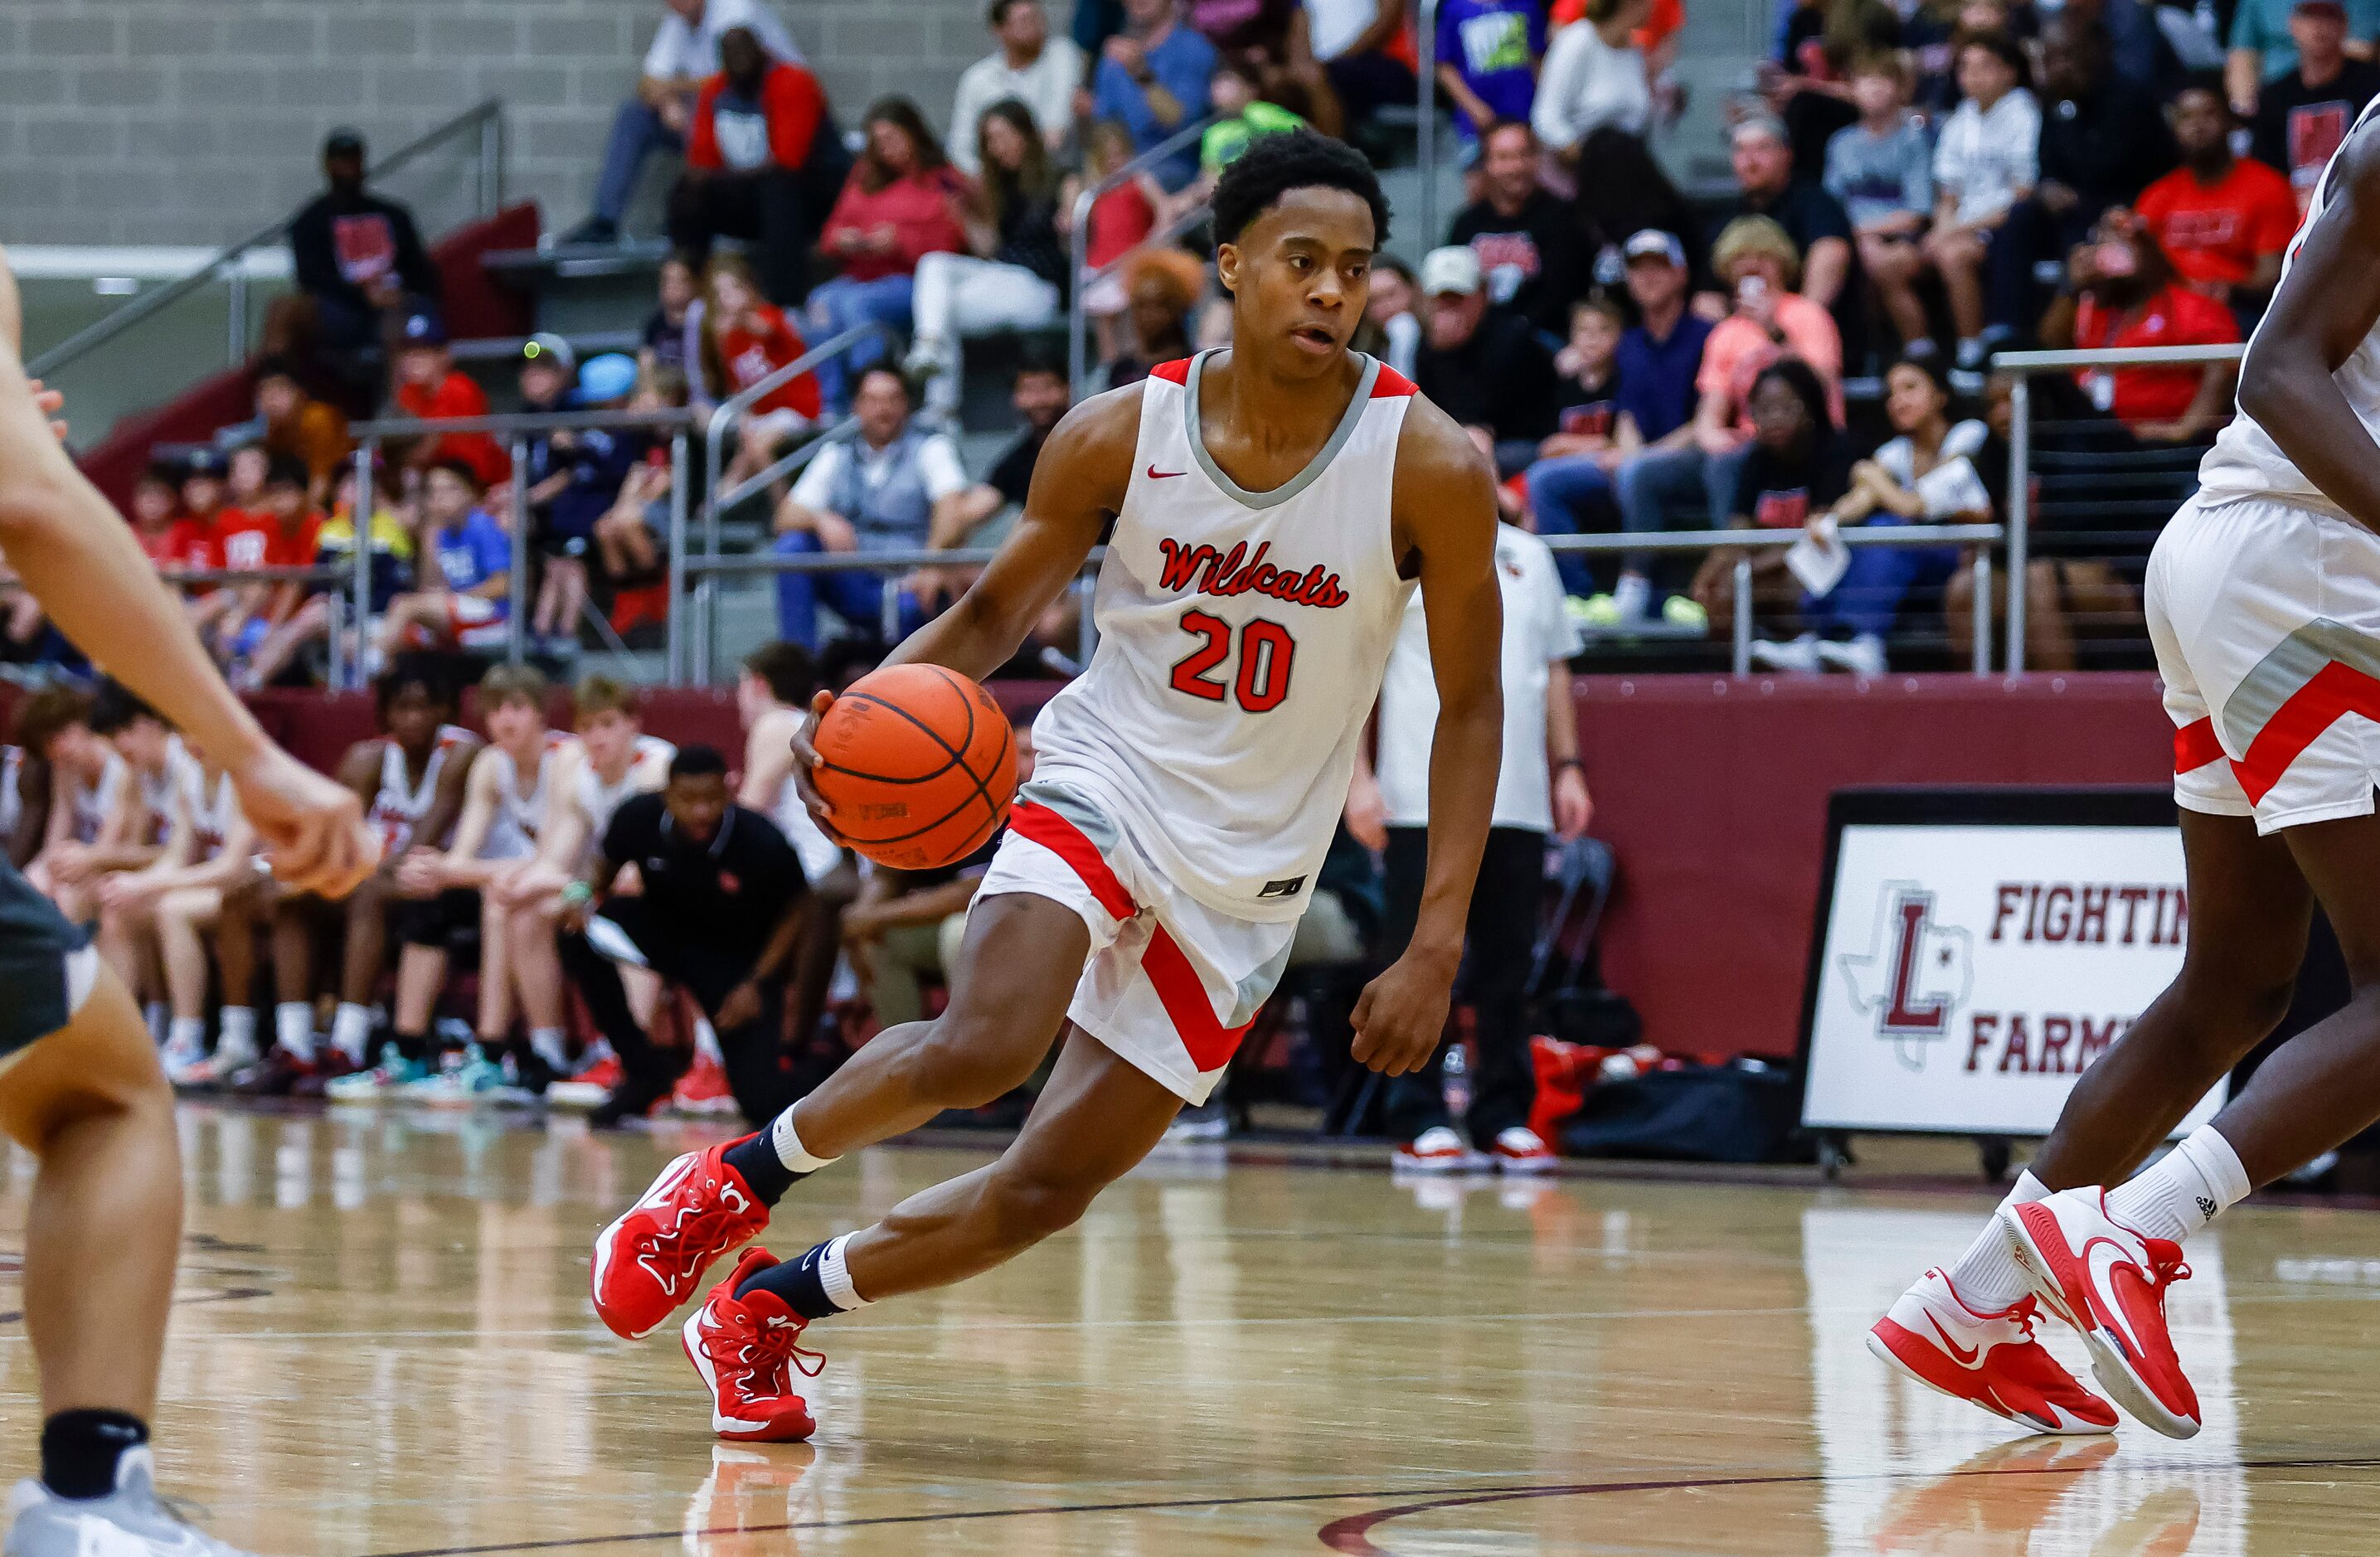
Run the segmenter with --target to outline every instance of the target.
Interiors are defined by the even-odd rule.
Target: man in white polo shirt
[[[1536,537],[1507,522],[1499,530],[1495,553],[1502,606],[1503,749],[1491,827],[1471,906],[1466,937],[1464,991],[1475,1015],[1475,1066],[1464,1126],[1474,1148],[1508,1172],[1541,1171],[1554,1162],[1553,1151],[1527,1126],[1535,1088],[1522,1005],[1543,901],[1547,835],[1568,841],[1584,833],[1593,811],[1578,752],[1569,660],[1584,647],[1578,627],[1568,616],[1552,550]],[[1426,863],[1429,755],[1439,708],[1420,597],[1412,597],[1388,667],[1377,711],[1378,763],[1359,757],[1345,816],[1356,839],[1385,852],[1386,911],[1378,955],[1391,960],[1402,950],[1415,922]],[[1426,1068],[1390,1081],[1385,1109],[1400,1167],[1440,1172],[1466,1167],[1480,1160],[1457,1133],[1444,1096],[1443,1044]]]
[[[611,244],[619,240],[621,222],[645,158],[655,151],[681,151],[690,122],[694,101],[702,82],[721,72],[720,41],[731,29],[747,28],[772,57],[786,64],[803,64],[801,53],[783,22],[763,0],[664,0],[666,11],[643,60],[634,95],[619,106],[607,144],[591,216],[564,239],[570,244]]]
[[[1005,99],[1025,103],[1053,154],[1068,140],[1073,126],[1073,94],[1085,84],[1083,51],[1069,38],[1052,38],[1042,0],[990,0],[986,18],[999,50],[971,65],[959,78],[948,130],[947,151],[951,163],[972,179],[981,175],[978,129],[985,110]]]

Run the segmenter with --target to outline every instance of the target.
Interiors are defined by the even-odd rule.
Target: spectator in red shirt
[[[2072,295],[2062,293],[2043,320],[2040,333],[2046,347],[2090,350],[2238,343],[2242,337],[2231,310],[2184,284],[2141,218],[2119,206],[2106,212],[2093,231],[2093,240],[2074,249],[2068,263]],[[2094,404],[2146,441],[2184,442],[2203,439],[2228,418],[2236,373],[2234,364],[2085,370],[2076,376]]]
[[[801,65],[774,61],[750,29],[735,28],[720,40],[722,73],[706,80],[696,97],[686,155],[686,171],[671,192],[667,226],[671,242],[702,263],[719,235],[756,241],[759,271],[772,302],[797,307],[808,294],[808,258],[844,161],[817,78]]]
[[[944,152],[914,103],[903,97],[887,97],[869,106],[863,127],[867,143],[828,219],[820,249],[841,272],[813,290],[808,304],[808,322],[821,341],[856,326],[873,322],[903,332],[910,329],[914,271],[920,257],[929,252],[965,252],[965,179],[948,166]],[[881,339],[863,343],[820,370],[825,403],[838,416],[848,406],[847,385],[883,355]]]
[[[2298,209],[2289,183],[2281,173],[2257,161],[2235,157],[2229,143],[2235,122],[2225,96],[2211,87],[2192,86],[2178,94],[2168,111],[2183,165],[2148,186],[2138,200],[2137,211],[2184,282],[2250,320],[2260,312],[2278,280],[2283,253],[2297,225]]]
[[[755,385],[802,356],[808,344],[782,310],[762,298],[751,270],[737,257],[717,256],[709,268],[701,324],[700,364],[711,399],[722,401]],[[819,376],[805,372],[769,392],[749,408],[737,429],[740,446],[724,477],[731,486],[771,464],[783,441],[815,424],[822,410]]]
[[[233,569],[308,567],[314,561],[322,519],[307,500],[310,479],[305,465],[292,457],[277,456],[270,459],[255,511],[228,523],[218,536],[223,566]],[[253,652],[270,632],[295,612],[310,587],[293,579],[234,585],[226,591],[232,601],[223,614],[217,641],[225,658],[238,662]]]
[[[140,478],[133,490],[130,518],[137,540],[153,565],[162,573],[212,567],[212,550],[209,529],[182,514],[174,474],[164,466],[152,465]]]
[[[416,314],[404,324],[397,355],[395,400],[405,415],[427,420],[475,417],[489,415],[489,401],[478,384],[455,368],[443,324],[432,315]],[[425,437],[413,441],[403,461],[417,471],[446,460],[459,460],[470,465],[483,487],[499,483],[510,474],[510,458],[493,437],[481,431]]]

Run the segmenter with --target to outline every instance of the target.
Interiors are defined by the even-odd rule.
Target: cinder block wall
[[[486,96],[507,102],[511,137],[507,194],[540,200],[550,226],[572,223],[585,211],[609,123],[664,11],[660,0],[0,0],[0,242],[63,244],[229,242],[298,202],[319,183],[315,152],[330,126],[356,124],[384,151]],[[848,126],[872,96],[897,90],[914,95],[941,130],[959,71],[989,49],[979,0],[774,0]],[[468,166],[458,155],[422,171],[421,180],[460,180]]]

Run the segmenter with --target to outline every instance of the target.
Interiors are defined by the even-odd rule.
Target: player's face
[[[426,688],[417,683],[396,688],[385,705],[383,718],[388,735],[401,746],[413,752],[426,749],[434,740],[446,712]]]
[[[44,743],[42,754],[53,767],[79,774],[86,781],[96,780],[112,753],[112,747],[96,735],[87,725],[79,722],[64,726]]]
[[[1365,315],[1376,237],[1369,205],[1351,192],[1333,188],[1308,187],[1289,189],[1243,230],[1237,241],[1220,246],[1218,259],[1224,285],[1234,295],[1234,348],[1254,350],[1291,370],[1324,371],[1337,362]]]
[[[677,828],[692,840],[704,841],[715,837],[730,800],[722,775],[700,775],[673,778],[665,789],[665,804]]]
[[[578,732],[589,757],[600,766],[615,771],[626,763],[639,731],[638,722],[624,712],[616,709],[604,709],[586,718],[578,725]]]
[[[509,746],[522,745],[541,736],[545,727],[542,710],[528,699],[515,697],[506,699],[485,712],[485,721],[491,737],[499,743]]]
[[[160,722],[149,718],[138,718],[108,738],[115,750],[130,766],[152,772],[162,769],[166,762],[169,730]]]

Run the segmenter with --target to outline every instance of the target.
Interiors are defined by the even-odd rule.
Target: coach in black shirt
[[[563,961],[597,1024],[620,1056],[624,1080],[591,1119],[600,1127],[645,1111],[671,1091],[688,1061],[685,1051],[657,1046],[636,1020],[624,992],[616,963],[640,963],[690,992],[717,1032],[730,1087],[748,1121],[763,1125],[793,1101],[781,1043],[785,972],[799,936],[807,882],[794,849],[768,816],[731,803],[724,759],[711,747],[695,745],[678,751],[663,792],[630,797],[615,812],[588,877],[566,887]],[[633,864],[641,879],[641,896],[611,896],[619,871]]]

